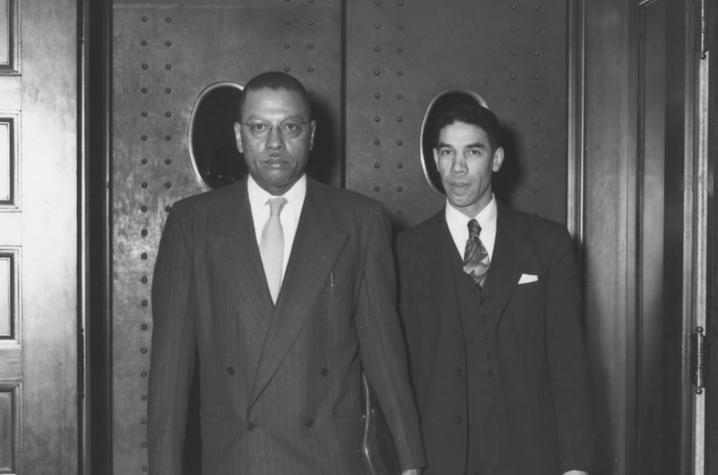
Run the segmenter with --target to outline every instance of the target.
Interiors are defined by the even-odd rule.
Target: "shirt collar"
[[[470,219],[476,219],[481,227],[481,231],[480,238],[490,256],[493,256],[493,252],[495,241],[498,209],[494,194],[492,194],[491,200],[477,215],[472,218],[468,217],[460,211],[453,207],[447,200],[445,208],[445,217],[449,230],[458,250],[460,255],[463,255],[463,251],[468,235],[468,231],[467,224]]]
[[[305,199],[307,184],[306,174],[303,174],[287,192],[280,196],[284,197],[288,201],[282,209],[282,217],[287,211],[293,218],[298,219]],[[269,199],[275,197],[262,188],[258,184],[250,174],[247,183],[248,194],[252,215],[256,217],[269,215],[269,209],[267,202]]]

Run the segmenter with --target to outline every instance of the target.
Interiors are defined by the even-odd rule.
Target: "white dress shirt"
[[[282,267],[282,279],[285,274],[291,250],[296,233],[301,212],[306,194],[306,174],[302,176],[283,196],[287,201],[281,210],[280,217],[284,240],[284,247]],[[257,244],[259,248],[263,228],[269,217],[270,211],[268,200],[275,197],[260,187],[249,174],[247,185],[250,206],[256,237]]]
[[[497,211],[497,204],[494,196],[492,193],[492,199],[475,217],[471,218],[467,216],[455,208],[447,201],[445,209],[445,215],[447,224],[450,232],[460,256],[463,258],[466,242],[469,236],[468,223],[471,219],[476,219],[481,228],[480,239],[486,250],[490,260],[492,259],[496,235]]]

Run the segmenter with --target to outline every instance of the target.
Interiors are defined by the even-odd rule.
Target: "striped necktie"
[[[471,276],[477,286],[480,287],[484,284],[490,263],[488,252],[482,243],[479,236],[481,231],[481,227],[475,219],[471,219],[468,223],[469,236],[466,243],[463,261],[463,270]]]

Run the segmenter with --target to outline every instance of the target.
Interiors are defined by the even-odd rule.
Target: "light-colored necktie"
[[[268,286],[273,302],[276,303],[281,285],[282,277],[282,270],[284,246],[284,239],[280,216],[281,211],[287,200],[283,197],[270,198],[267,202],[270,207],[270,215],[262,230],[260,246],[260,253]]]
[[[469,236],[466,243],[463,262],[463,270],[470,275],[478,287],[483,287],[490,264],[489,254],[480,239],[481,227],[475,219],[471,219],[468,223]]]

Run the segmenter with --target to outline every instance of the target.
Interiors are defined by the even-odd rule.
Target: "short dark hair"
[[[447,126],[457,122],[461,122],[481,128],[486,132],[489,142],[494,151],[502,145],[501,132],[501,128],[497,116],[489,109],[473,101],[465,102],[447,105],[446,108],[441,111],[437,117],[434,128],[435,133],[434,138],[434,147],[438,145],[439,137],[441,130]]]
[[[269,71],[255,76],[247,82],[239,99],[237,114],[239,120],[241,120],[242,110],[246,94],[250,91],[254,91],[266,88],[274,90],[284,89],[290,91],[298,93],[301,97],[305,104],[311,119],[311,103],[309,95],[307,91],[300,81],[290,74],[278,71]]]

